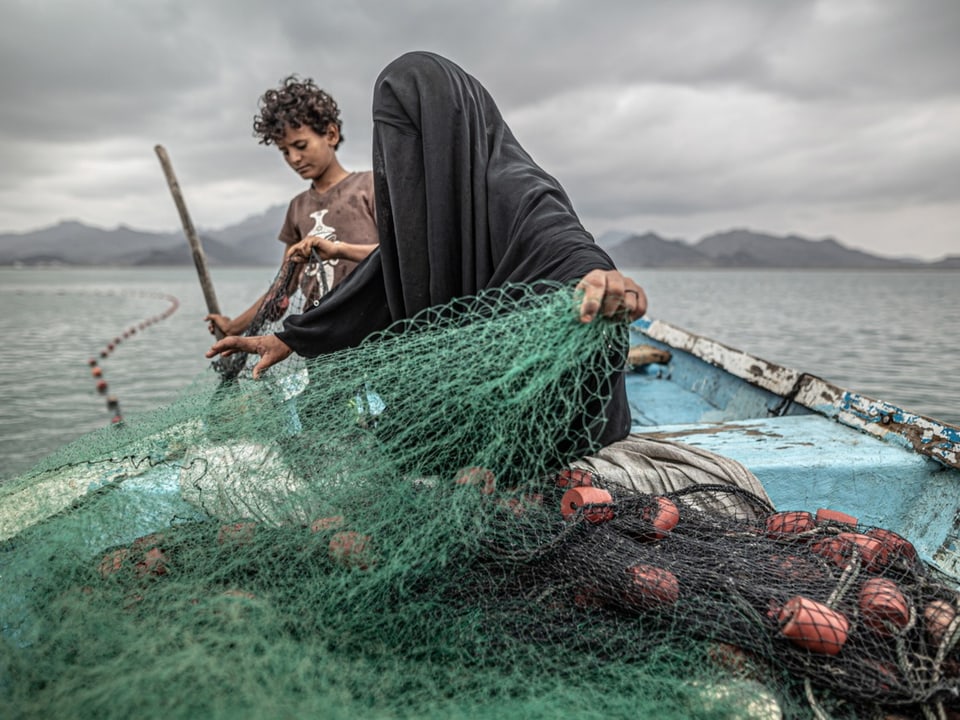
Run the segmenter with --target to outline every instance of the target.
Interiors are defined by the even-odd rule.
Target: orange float
[[[874,572],[878,571],[883,567],[884,553],[884,546],[881,541],[863,534],[850,532],[842,532],[837,535],[820,540],[811,545],[811,550],[842,568],[848,564],[853,555],[855,549],[859,551],[864,568]]]
[[[883,563],[885,566],[900,556],[909,561],[914,561],[918,557],[917,552],[913,545],[903,537],[892,531],[881,528],[874,528],[864,533],[868,536],[878,540],[884,545],[883,558]]]
[[[923,618],[924,628],[928,638],[934,645],[939,645],[957,616],[957,610],[953,604],[946,600],[938,599],[927,604],[923,612]]]
[[[567,488],[588,486],[592,486],[596,476],[588,470],[577,468],[567,468],[560,471],[556,477],[556,486],[560,488]]]
[[[167,572],[167,557],[163,551],[158,547],[154,547],[145,552],[141,560],[135,564],[135,569],[138,576],[152,575],[156,576],[165,575]]]
[[[257,523],[253,522],[237,522],[221,526],[218,531],[217,539],[217,543],[222,545],[228,543],[242,545],[252,542],[256,533]]]
[[[665,605],[671,605],[679,599],[679,583],[675,575],[668,570],[655,566],[641,563],[626,567],[627,581],[627,586],[624,593],[625,600],[632,605],[648,609]]]
[[[855,517],[839,511],[823,508],[816,510],[816,522],[819,524],[836,524],[847,525],[855,528],[858,524],[859,520]]]
[[[143,550],[159,546],[166,540],[166,536],[162,533],[158,532],[142,536],[135,539],[131,544],[131,549],[137,551]]]
[[[315,519],[311,524],[309,529],[313,532],[319,532],[340,527],[343,525],[344,520],[343,516],[337,515],[337,516],[322,517]]]
[[[342,531],[334,534],[329,543],[328,550],[330,559],[340,564],[365,570],[373,564],[373,560],[371,552],[371,537],[354,531]]]
[[[773,514],[767,517],[765,524],[766,534],[772,539],[789,539],[795,536],[808,532],[816,527],[816,521],[811,513],[804,511],[786,511]]]
[[[864,583],[859,594],[859,608],[865,625],[881,635],[889,635],[899,629],[906,627],[910,619],[910,607],[907,600],[894,581],[886,578],[871,578]]]
[[[847,618],[840,613],[818,602],[803,596],[794,596],[779,610],[778,617],[781,633],[793,643],[814,653],[833,655],[838,654],[847,640],[849,625]]]
[[[604,604],[602,594],[596,586],[591,586],[583,585],[574,589],[572,599],[574,606],[580,609],[593,609],[602,607]]]
[[[674,502],[667,497],[657,496],[653,505],[644,509],[642,516],[644,520],[652,525],[653,529],[649,536],[655,539],[662,539],[677,526],[680,518],[679,510]]]
[[[792,582],[818,580],[828,581],[823,568],[812,558],[806,555],[784,554],[785,555],[774,554],[769,557],[769,567],[781,578]]]
[[[525,494],[519,497],[511,497],[508,499],[498,499],[497,505],[513,513],[515,517],[520,517],[524,515],[529,511],[543,505],[543,496],[537,492],[530,494]]]
[[[494,493],[496,489],[496,477],[492,471],[486,468],[476,466],[472,466],[461,469],[456,475],[455,484],[460,485],[464,485],[479,486],[481,495],[490,495]]]
[[[572,488],[566,491],[561,499],[561,514],[565,520],[572,520],[582,508],[585,519],[594,524],[605,522],[614,518],[615,514],[610,493],[603,489],[590,486]]]
[[[105,578],[120,571],[128,558],[130,553],[129,548],[119,548],[104,555],[99,564],[98,569],[99,574]]]

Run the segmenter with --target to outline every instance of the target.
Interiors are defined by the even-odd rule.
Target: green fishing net
[[[762,500],[728,486],[703,486],[661,497],[627,492],[574,465],[594,451],[612,376],[624,370],[628,330],[622,319],[580,323],[573,288],[544,282],[536,286],[509,286],[424,312],[350,349],[307,361],[292,357],[255,382],[243,355],[217,362],[169,406],[83,437],[0,490],[0,716],[14,718],[585,718],[868,717],[885,710],[922,718],[955,702],[957,683],[955,600],[946,583],[915,557],[907,541],[797,513],[776,513]],[[908,598],[879,614],[862,599],[870,579],[896,584]],[[258,330],[269,330],[291,303],[284,292],[269,300]]]

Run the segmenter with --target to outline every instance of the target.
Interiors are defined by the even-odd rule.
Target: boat
[[[815,512],[822,509],[844,513],[867,525],[886,528],[910,539],[922,557],[948,575],[960,578],[960,428],[835,385],[815,375],[784,367],[659,320],[642,318],[631,325],[631,343],[635,363],[627,378],[627,390],[632,412],[632,431],[696,446],[739,461],[758,477],[776,507]]]

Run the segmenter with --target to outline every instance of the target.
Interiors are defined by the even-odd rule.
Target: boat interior
[[[626,381],[634,432],[696,446],[739,461],[759,478],[778,510],[834,510],[854,516],[861,525],[887,528],[909,538],[923,557],[954,577],[960,575],[960,561],[957,492],[960,487],[960,430],[842,389],[819,378],[773,364],[661,322],[642,319],[631,327],[631,368]]]

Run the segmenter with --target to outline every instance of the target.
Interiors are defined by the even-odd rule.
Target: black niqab
[[[447,59],[430,53],[416,52],[401,56],[382,71],[375,86],[373,104],[373,163],[380,246],[313,310],[288,319],[279,337],[297,353],[309,357],[357,345],[369,334],[427,308],[508,283],[534,283],[539,280],[572,281],[595,269],[614,270],[614,264],[582,226],[562,186],[535,163],[514,137],[488,92],[478,81]],[[599,438],[604,445],[627,434],[630,422],[622,376],[616,375],[606,412],[608,423]]]

